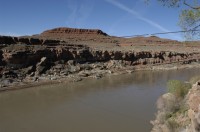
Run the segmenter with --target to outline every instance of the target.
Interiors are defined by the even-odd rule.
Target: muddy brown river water
[[[98,80],[94,79],[87,79],[81,82],[68,84],[61,84],[31,88],[13,91],[4,92],[0,93],[0,132],[149,132],[151,128],[150,120],[154,119],[156,108],[155,103],[159,96],[166,92],[166,81],[172,79],[187,80],[192,76],[200,74],[200,69],[183,69],[185,70],[157,71],[150,71],[136,72],[132,74],[109,76]]]

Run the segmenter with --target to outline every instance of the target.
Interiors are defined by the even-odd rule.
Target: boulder
[[[73,66],[77,63],[73,60],[70,60],[67,62],[69,66]]]
[[[30,74],[35,71],[35,67],[34,66],[30,66],[28,67],[23,69],[23,73],[26,74]]]
[[[46,57],[42,57],[40,61],[36,66],[36,75],[39,75],[44,73],[50,66],[48,64],[47,58]]]
[[[158,99],[157,103],[157,107],[159,111],[169,112],[173,111],[178,107],[174,106],[177,104],[177,100],[175,96],[174,95],[170,93],[167,93],[163,95]]]
[[[10,70],[8,71],[4,71],[3,74],[3,78],[17,78],[18,76],[16,72]]]

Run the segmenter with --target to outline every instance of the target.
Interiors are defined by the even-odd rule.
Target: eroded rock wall
[[[62,42],[59,40],[54,40],[44,39],[29,37],[18,37],[4,36],[0,36],[0,47],[3,43],[5,45],[16,44],[20,44],[35,45],[42,45],[40,44],[48,45],[55,44],[59,44]]]
[[[0,50],[0,61],[4,62],[7,66],[16,65],[20,66],[21,67],[32,65],[37,63],[42,57],[46,57],[47,58],[51,61],[53,62],[61,60],[67,61],[70,60],[74,60],[78,63],[95,62],[104,62],[112,60],[120,61],[122,63],[129,66],[142,65],[155,65],[173,63],[187,63],[199,61],[200,57],[200,53],[188,53],[164,52],[165,51],[157,52],[142,52],[144,51],[138,52],[132,51],[124,52],[120,51],[94,50],[87,48],[72,49],[61,47],[51,47],[51,48],[40,46],[32,46],[32,48],[27,48],[26,45],[23,49],[16,50],[16,48],[4,48]]]

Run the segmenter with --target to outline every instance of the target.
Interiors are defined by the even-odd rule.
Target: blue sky
[[[100,29],[109,34],[115,36],[127,36],[161,32],[174,31],[181,30],[177,24],[178,20],[179,13],[179,9],[162,7],[156,0],[150,0],[152,1],[149,5],[145,5],[144,0],[47,0],[5,0],[1,0],[0,5],[0,14],[1,18],[0,23],[0,34],[5,35],[28,35],[37,34],[47,29],[58,27],[86,28],[95,29]],[[171,34],[169,35],[162,35],[162,37],[181,40],[181,34]]]

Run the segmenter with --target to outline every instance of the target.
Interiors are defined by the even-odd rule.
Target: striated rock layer
[[[198,62],[200,59],[200,53],[179,53],[167,51],[154,52],[152,51],[120,51],[98,50],[93,50],[87,47],[78,47],[78,46],[71,48],[66,45],[64,46],[51,47],[45,46],[27,46],[11,45],[0,50],[0,61],[5,62],[1,64],[3,64],[7,66],[17,66],[24,67],[29,66],[35,64],[40,61],[41,57],[45,57],[53,62],[61,60],[67,61],[69,60],[73,60],[77,62],[77,63],[96,62],[105,62],[113,60],[120,61],[122,64],[130,66],[145,65],[157,65],[175,63],[180,63],[187,64],[193,62]]]
[[[83,29],[69,28],[63,27],[61,28],[57,28],[45,31],[42,33],[40,34],[43,36],[56,35],[60,35],[58,34],[63,35],[100,35],[107,36],[107,34],[100,30],[96,29]]]
[[[18,37],[4,36],[0,36],[0,47],[3,43],[5,45],[16,44],[20,44],[35,45],[50,44],[58,44],[62,41],[59,40],[56,40],[42,39],[31,37]]]

